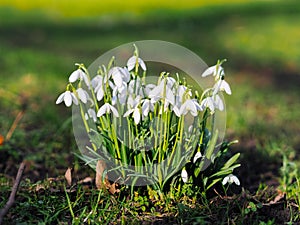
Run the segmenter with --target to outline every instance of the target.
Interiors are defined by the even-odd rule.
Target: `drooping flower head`
[[[75,95],[70,91],[68,90],[66,91],[59,95],[59,96],[56,101],[56,104],[59,104],[64,101],[65,105],[68,107],[70,107],[72,104],[73,103],[76,105],[78,105],[78,101]]]

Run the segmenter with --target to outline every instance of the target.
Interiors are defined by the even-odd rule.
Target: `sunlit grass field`
[[[102,15],[114,14],[116,16],[131,13],[138,15],[147,12],[159,9],[160,10],[179,10],[192,9],[207,6],[211,6],[229,4],[227,5],[238,3],[254,2],[259,0],[252,1],[248,0],[233,0],[229,2],[225,0],[215,0],[211,1],[205,0],[201,1],[193,0],[180,1],[174,0],[167,0],[163,1],[157,0],[147,0],[139,1],[129,0],[125,1],[117,0],[103,0],[99,1],[95,0],[88,0],[84,1],[78,0],[64,0],[58,1],[54,0],[50,1],[38,0],[34,1],[34,0],[25,1],[15,0],[3,0],[0,4],[4,6],[14,7],[21,10],[41,10],[49,15],[67,17],[90,17]]]
[[[76,150],[71,128],[71,111],[62,106],[55,105],[55,100],[66,84],[67,77],[75,68],[74,64],[79,62],[88,65],[95,59],[106,51],[125,43],[145,39],[157,39],[173,42],[186,47],[198,54],[207,64],[212,65],[219,59],[228,58],[224,66],[233,92],[232,96],[226,96],[227,122],[226,140],[240,139],[239,144],[233,146],[233,151],[240,151],[242,165],[240,173],[242,186],[255,198],[264,198],[254,196],[266,186],[276,186],[283,183],[283,172],[293,167],[283,167],[283,157],[287,157],[290,163],[300,165],[299,155],[300,81],[300,22],[299,18],[300,8],[299,1],[211,1],[196,1],[192,0],[180,1],[100,1],[93,0],[81,1],[10,1],[2,0],[0,11],[0,134],[5,136],[19,110],[26,104],[25,114],[9,142],[0,147],[0,175],[7,174],[14,176],[19,162],[26,158],[31,164],[31,172],[24,176],[35,178],[32,182],[40,182],[50,176],[61,176],[68,166],[83,170],[88,170],[73,154]],[[25,193],[12,211],[15,221],[44,221],[51,218],[56,221],[63,219],[65,215],[70,219],[66,201],[59,202],[57,196],[50,192],[40,196]],[[227,212],[227,221],[243,224],[243,217],[257,224],[261,221],[269,221],[262,210],[247,216],[243,214],[248,205],[238,205],[242,212],[238,215]],[[80,198],[74,205],[80,214],[79,205],[84,202],[84,195],[79,192]],[[191,218],[195,217],[198,221],[206,217],[193,211],[189,211]],[[7,186],[3,185],[6,195],[0,198],[2,207],[8,195]],[[46,214],[50,207],[53,213],[57,207],[62,214],[58,212],[52,217]],[[35,216],[29,214],[31,209],[40,209],[39,214]],[[168,213],[174,215],[184,208],[175,208]],[[116,215],[112,214],[105,215],[104,210],[101,215],[113,220]],[[212,205],[219,215],[224,215],[222,209]],[[127,203],[122,202],[112,207],[120,209]],[[289,220],[300,220],[292,212]],[[25,190],[32,188],[33,184],[26,182]],[[90,197],[92,203],[98,196],[93,193]],[[299,186],[292,190],[300,194]],[[22,203],[25,199],[30,200],[28,204]],[[27,212],[26,217],[18,212]],[[187,214],[180,214],[182,220]],[[295,178],[291,182],[284,185],[292,185]],[[49,202],[51,195],[54,202]]]

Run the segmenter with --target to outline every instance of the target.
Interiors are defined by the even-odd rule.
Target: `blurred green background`
[[[72,112],[61,105],[55,105],[56,98],[64,89],[69,75],[75,68],[74,63],[81,62],[88,65],[101,54],[124,43],[147,39],[155,39],[173,42],[188,48],[198,54],[208,65],[212,65],[219,59],[228,58],[224,66],[227,73],[227,80],[231,84],[233,95],[226,98],[228,118],[226,139],[239,139],[240,143],[235,148],[242,153],[243,170],[241,174],[247,174],[249,178],[242,180],[246,185],[252,182],[251,174],[255,175],[266,170],[265,164],[280,163],[282,153],[287,154],[290,159],[298,162],[297,154],[300,150],[299,124],[300,112],[299,92],[300,80],[300,1],[278,0],[255,1],[251,0],[220,1],[172,0],[168,1],[148,0],[141,1],[95,0],[80,1],[76,0],[49,1],[19,0],[1,0],[0,8],[0,134],[5,136],[22,105],[27,104],[25,114],[10,140],[0,147],[0,173],[9,173],[15,166],[8,166],[8,162],[16,162],[25,158],[31,161],[36,180],[48,175],[56,175],[60,168],[66,169],[66,160],[72,165],[72,153],[77,149],[72,134],[70,117]],[[253,164],[253,158],[264,167],[260,168]]]

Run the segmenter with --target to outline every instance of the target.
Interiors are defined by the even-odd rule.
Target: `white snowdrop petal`
[[[214,74],[215,70],[216,70],[216,66],[212,66],[208,68],[202,73],[202,77],[204,77]]]
[[[138,62],[142,69],[145,71],[147,70],[146,66],[144,62],[141,58],[138,58]]]
[[[190,111],[192,112],[196,112],[197,114],[197,109],[195,104],[194,101],[189,99],[188,102],[188,106]]]
[[[221,111],[225,110],[224,109],[224,104],[222,100],[219,95],[216,95],[215,98],[215,104],[216,108],[217,108]]]
[[[240,185],[240,182],[238,178],[234,175],[232,174],[227,175],[223,180],[222,183],[224,185],[227,183],[231,184],[234,183],[237,185]]]
[[[187,114],[187,110],[185,102],[184,104],[182,104],[179,110],[179,114],[182,115],[186,115]]]
[[[212,98],[209,98],[208,101],[207,105],[212,112],[216,109],[215,108]]]
[[[78,100],[74,93],[71,93],[72,100],[75,105],[78,105]]]
[[[232,178],[234,183],[239,186],[240,184],[240,183],[239,179],[235,176],[234,177],[234,174]]]
[[[72,96],[70,91],[66,91],[64,97],[64,101],[66,106],[69,107],[71,106],[72,102]]]
[[[170,88],[167,88],[166,95],[166,99],[170,104],[174,105],[175,102],[175,98],[174,94]]]
[[[201,152],[198,151],[195,155],[193,159],[193,163],[195,163],[198,159],[202,157],[202,156]]]
[[[87,97],[85,92],[82,88],[78,88],[80,89],[77,89],[77,93],[79,98],[83,103],[87,103]]]
[[[135,124],[139,124],[140,120],[140,112],[138,108],[136,107],[134,110],[133,115],[133,119],[134,117]]]
[[[228,182],[229,178],[227,175],[223,180],[222,183],[224,185]]]
[[[65,92],[61,94],[60,94],[56,101],[56,104],[60,104],[63,100],[64,102],[64,98]]]
[[[137,58],[135,57],[137,56],[133,56],[130,58],[129,59],[127,62],[127,66],[129,72],[130,71],[135,67]]]
[[[224,70],[224,69],[220,64],[218,67],[218,71],[215,71],[214,76],[217,75],[219,77],[221,77],[221,75],[225,75]]]
[[[113,95],[111,100],[111,104],[114,105],[117,103],[117,99],[118,99],[116,95]]]
[[[115,107],[110,105],[110,107],[109,105],[110,109],[115,117],[119,117],[119,114],[116,108]]]
[[[198,113],[196,109],[194,110],[190,110],[191,115],[195,117],[198,116]]]
[[[113,80],[115,84],[117,87],[121,87],[123,83],[122,77],[121,74],[117,73],[119,74],[114,74],[113,76]]]
[[[125,94],[121,94],[118,99],[121,105],[124,105],[126,102],[127,96],[125,91]]]
[[[220,89],[225,91],[228,95],[231,95],[232,94],[230,86],[225,80],[221,80],[223,81],[221,85],[221,88]]]
[[[159,94],[162,92],[162,88],[164,88],[160,85],[158,86],[157,86],[150,91],[148,96],[151,98],[154,98],[162,96]]]
[[[73,83],[79,79],[80,75],[80,69],[75,70],[74,73],[73,71],[69,77],[69,82]]]
[[[90,84],[87,76],[86,73],[81,70],[79,70],[79,74],[81,75],[79,75],[81,79],[83,79],[87,87],[90,87]]]
[[[203,111],[203,109],[199,103],[198,103],[196,99],[194,99],[193,102],[195,106],[198,111]]]
[[[147,116],[150,110],[150,101],[147,99],[143,102],[142,107],[142,112],[144,116]]]
[[[173,109],[174,112],[177,117],[180,117],[181,115],[180,111],[177,106],[174,106]]]
[[[152,90],[157,86],[153,84],[147,84],[145,88],[146,97],[147,96],[149,96],[149,94],[151,91]]]
[[[104,96],[104,92],[102,88],[100,88],[97,93],[97,100],[100,101],[102,100]]]
[[[97,116],[95,110],[90,108],[89,110],[88,108],[88,113],[89,117],[93,119],[94,122],[98,121],[97,120]]]
[[[135,109],[131,109],[127,110],[124,114],[123,117],[128,117],[134,110]]]
[[[213,113],[215,108],[214,105],[214,103],[211,97],[209,97],[205,98],[203,101],[202,99],[201,106],[206,107],[208,107]]]
[[[213,87],[213,94],[211,95],[216,95],[220,90],[222,82],[222,80],[218,80],[220,81],[217,81]]]
[[[101,87],[103,82],[103,76],[98,75],[94,77],[91,82],[92,87],[95,89],[95,93],[96,92],[96,88]]]
[[[178,87],[177,94],[179,97],[180,101],[182,101],[183,96],[187,88],[186,86],[182,85],[181,85]]]
[[[120,69],[122,69],[123,80],[127,83],[130,81],[130,74],[127,68],[125,67]]]
[[[181,177],[184,183],[186,183],[188,180],[188,175],[186,170],[184,168],[181,173]]]
[[[168,77],[166,78],[167,80],[167,86],[170,88],[172,88],[176,82],[176,80],[172,77]]]
[[[97,113],[97,117],[100,117],[106,113],[107,113],[108,109],[107,111],[108,107],[107,104],[109,103],[105,103],[105,104],[101,106]]]

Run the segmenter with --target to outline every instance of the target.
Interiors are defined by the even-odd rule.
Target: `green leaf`
[[[234,169],[240,166],[240,164],[235,164],[237,165],[234,165],[226,169],[222,169],[222,170],[210,176],[209,178],[220,176],[227,175],[232,173]]]
[[[240,154],[241,153],[237,153],[233,156],[226,162],[222,168],[223,169],[224,167],[224,169],[228,168],[232,165],[233,165],[234,162],[239,158]]]
[[[210,185],[206,188],[206,190],[210,189],[210,188],[222,179],[223,178],[218,178],[214,180],[213,180]]]
[[[216,130],[213,135],[210,141],[209,141],[207,150],[205,154],[205,155],[207,159],[211,159],[211,157],[213,153],[218,137],[218,132],[219,134],[218,130]]]

